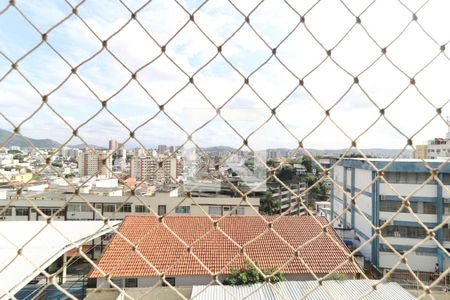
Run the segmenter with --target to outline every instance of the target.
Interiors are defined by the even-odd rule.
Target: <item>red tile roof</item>
[[[324,233],[316,218],[307,216],[289,216],[277,218],[267,217],[267,221],[274,220],[272,230],[261,217],[245,216],[227,217],[219,221],[217,229],[208,217],[178,216],[167,216],[161,224],[155,216],[127,216],[118,230],[135,245],[145,260],[121,236],[116,234],[97,265],[106,273],[114,277],[139,277],[154,276],[159,274],[149,266],[146,260],[167,276],[184,275],[209,275],[207,268],[214,274],[229,274],[229,267],[242,267],[245,257],[240,250],[243,245],[247,255],[262,268],[277,268],[285,265],[280,271],[285,274],[305,274],[309,272],[302,259],[314,273],[329,273],[340,264],[347,260],[337,271],[341,273],[359,273],[360,269],[355,264],[348,262],[348,250],[333,229],[329,230],[330,236]],[[318,238],[299,249],[297,258],[289,245],[296,249],[319,235]],[[103,277],[95,268],[89,277],[93,278]],[[326,224],[326,219],[318,217],[320,224]],[[190,250],[183,244],[181,240],[190,246]],[[194,255],[206,266],[201,265]]]

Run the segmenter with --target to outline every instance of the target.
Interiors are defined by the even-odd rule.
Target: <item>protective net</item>
[[[94,298],[107,287],[130,299],[150,297],[163,286],[181,300],[198,297],[217,284],[231,300],[252,297],[272,285],[280,299],[289,299],[274,282],[279,273],[289,275],[289,269],[297,260],[303,269],[302,276],[315,282],[300,298],[305,298],[324,288],[330,298],[339,298],[334,289],[322,282],[343,277],[372,280],[368,289],[355,290],[356,299],[379,294],[379,286],[389,280],[416,291],[419,298],[434,297],[449,286],[450,254],[449,153],[424,151],[421,144],[447,129],[449,57],[447,44],[450,38],[447,1],[286,1],[178,0],[130,1],[122,0],[82,1],[0,1],[0,113],[1,141],[0,182],[6,190],[0,211],[4,220],[43,220],[47,223],[23,236],[27,237],[18,244],[4,228],[0,233],[1,242],[15,252],[0,263],[3,275],[19,258],[40,277],[41,284],[25,297],[15,294],[30,281],[29,274],[1,293],[4,298],[41,298],[57,292],[71,299]],[[262,283],[254,289],[236,294],[223,283],[231,269],[245,265],[254,270]],[[57,253],[44,263],[24,249],[50,232],[70,250],[72,255]],[[181,268],[208,279],[196,293],[187,293],[170,273]],[[62,220],[98,220],[94,231],[75,240],[73,234],[59,225]],[[319,269],[321,255],[313,251],[326,243],[336,251],[326,269]],[[74,282],[65,283],[66,272],[83,260],[84,271]],[[236,255],[221,257],[221,262],[211,261],[210,252],[218,253],[231,246]],[[114,248],[121,256],[102,261],[101,254]],[[259,254],[269,248],[281,251],[279,259]],[[137,214],[144,219],[132,216],[119,232],[118,225],[125,216]],[[173,251],[161,250],[169,239],[178,246]],[[288,216],[303,218],[302,224],[290,223]],[[200,217],[177,222],[182,214]],[[117,269],[130,270],[131,274],[116,276]],[[233,215],[248,215],[248,223],[233,224],[246,218]],[[144,288],[140,294],[133,293],[131,287]],[[158,255],[148,255],[148,243]],[[445,139],[435,139],[433,143],[445,145]],[[175,191],[177,196],[157,198]],[[154,278],[141,286],[142,278]],[[101,149],[110,139],[109,150]],[[48,261],[60,261],[49,268]],[[429,160],[431,154],[442,158]]]

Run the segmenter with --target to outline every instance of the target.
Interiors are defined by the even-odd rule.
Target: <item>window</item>
[[[436,207],[435,203],[428,202],[424,202],[423,205],[423,213],[426,214],[436,214]]]
[[[116,205],[114,204],[104,204],[104,212],[115,212],[116,208]]]
[[[123,288],[123,280],[119,278],[120,279],[115,278],[110,280],[116,285],[121,288]],[[114,286],[110,285],[111,288],[114,288],[112,287]]]
[[[41,212],[46,215],[49,216],[53,215],[52,214],[52,210],[48,208],[40,208]]]
[[[444,209],[443,214],[446,216],[450,215],[450,204],[449,199],[446,199],[444,203],[444,207],[443,207]]]
[[[80,211],[80,208],[78,204],[68,204],[67,209],[68,212],[76,212]]]
[[[64,210],[59,208],[39,208],[42,212],[43,213],[48,216],[63,216],[64,214]]]
[[[400,200],[380,200],[380,211],[389,212],[397,212],[400,208],[402,205],[402,201]],[[418,202],[410,202],[410,206],[414,213],[418,213]],[[400,212],[403,213],[409,213],[409,211],[405,208]]]
[[[211,215],[222,215],[222,208],[219,206],[210,206],[208,209],[208,214]]]
[[[138,213],[148,213],[150,212],[148,208],[144,205],[135,205],[135,212]]]
[[[245,208],[243,207],[238,207],[236,210],[236,215],[245,215]]]
[[[85,204],[80,204],[80,211],[83,212],[92,212],[91,207],[90,209],[89,205]]]
[[[443,174],[442,175],[442,181],[444,185],[450,185],[450,174],[446,173],[445,173]]]
[[[399,225],[392,225],[384,228],[382,233],[383,235],[392,237],[411,238],[422,239],[426,237],[427,233],[425,229],[421,227],[415,227]]]
[[[17,208],[16,206],[16,216],[28,216],[29,214],[29,209],[27,208]]]
[[[168,286],[167,283],[166,284],[167,281],[171,286],[175,286],[175,277],[166,277],[165,279],[166,282],[165,282],[163,280],[162,284],[163,288],[164,286]]]
[[[125,287],[128,288],[133,288],[138,287],[138,279],[136,278],[126,278],[125,281]]]
[[[12,209],[10,208],[8,208],[4,210],[4,207],[0,207],[0,211],[4,211],[3,210],[5,211],[0,215],[5,216],[12,216]]]
[[[124,204],[119,208],[119,212],[130,212],[132,211],[131,204]]]
[[[403,202],[399,201],[381,200],[380,203],[380,211],[389,212],[395,212],[399,210]],[[407,210],[403,210],[406,212],[407,212]]]
[[[176,207],[176,208],[175,212],[181,214],[189,214],[190,212],[190,206],[180,206]]]
[[[417,173],[395,172],[387,172],[384,174],[384,178],[390,183],[395,184],[421,184],[427,180],[430,176],[430,174],[428,173]],[[432,181],[428,182],[432,184]]]
[[[162,216],[166,214],[166,205],[158,205],[158,215]],[[178,210],[178,207],[177,208]]]

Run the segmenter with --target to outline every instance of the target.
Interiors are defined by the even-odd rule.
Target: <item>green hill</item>
[[[8,138],[11,134],[12,133],[8,131],[3,129],[0,129],[0,145],[2,145],[8,147],[14,146],[18,146],[22,148],[30,148],[30,146],[24,138],[20,136],[16,135],[5,145],[2,144],[8,139]],[[37,148],[53,148],[57,147],[61,144],[51,139],[35,139],[26,137],[30,140],[28,141],[32,142]]]

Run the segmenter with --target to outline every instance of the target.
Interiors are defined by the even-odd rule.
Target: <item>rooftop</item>
[[[205,286],[193,286],[191,298],[196,295],[195,300],[202,300],[210,299],[221,300],[230,299],[229,295],[233,295],[238,299],[255,299],[276,300],[287,299],[291,300],[298,299],[309,299],[326,300],[331,299],[336,300],[363,299],[368,300],[372,299],[380,300],[384,299],[388,300],[409,300],[416,299],[398,284],[392,282],[379,284],[376,290],[373,289],[373,285],[379,283],[374,280],[344,280],[340,281],[331,280],[323,282],[320,286],[317,281],[291,281],[281,282],[274,284],[255,284],[247,286],[225,286],[225,288],[217,285]]]
[[[168,216],[160,223],[156,217],[148,216],[128,216],[119,228],[120,233],[136,245],[140,253],[132,250],[132,246],[119,235],[115,236],[100,260],[98,266],[113,277],[145,277],[158,275],[157,271],[149,266],[149,262],[160,272],[168,276],[189,275],[229,274],[231,267],[242,267],[246,255],[262,268],[280,267],[280,272],[287,274],[310,274],[308,268],[315,273],[327,273],[334,272],[358,274],[360,270],[355,264],[348,262],[335,270],[342,262],[347,261],[349,252],[332,228],[327,233],[323,232],[321,225],[326,223],[325,218],[317,218],[306,216],[288,216],[276,218],[246,217],[233,216],[220,219],[216,228],[208,217],[182,217]],[[97,278],[102,276],[96,269],[89,276]],[[245,255],[240,252],[242,245],[245,250]],[[295,256],[295,249],[298,249],[298,257]],[[273,220],[272,228],[267,224]]]

